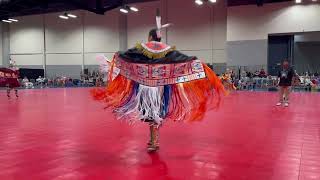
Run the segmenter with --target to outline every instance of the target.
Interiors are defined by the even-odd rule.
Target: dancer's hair
[[[157,35],[157,29],[153,29],[152,30],[151,29],[149,33],[149,37],[151,37],[153,41],[155,41],[160,42],[161,40],[161,36],[160,39]]]

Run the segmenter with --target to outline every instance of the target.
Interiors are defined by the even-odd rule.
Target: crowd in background
[[[241,71],[241,73],[237,75],[236,74],[234,70],[231,70],[227,69],[227,71],[221,75],[222,79],[228,74],[230,79],[230,80],[238,90],[251,90],[266,89],[271,90],[274,89],[275,91],[278,84],[278,78],[279,77],[275,76],[268,75],[264,69],[261,69],[254,72],[246,71]],[[311,73],[307,72],[303,74],[298,74],[296,71],[293,80],[293,86],[295,90],[316,91],[320,91],[320,78],[319,73]]]
[[[81,72],[80,75],[80,79],[68,77],[69,76],[58,75],[53,78],[48,78],[40,77],[36,79],[29,79],[26,77],[20,80],[21,86],[24,88],[43,88],[47,87],[51,88],[58,87],[85,87],[104,86],[106,82],[105,75],[97,70],[89,71],[85,74]],[[232,85],[231,89],[232,88],[239,90],[269,90],[276,89],[278,82],[278,77],[274,76],[268,75],[263,68],[253,72],[244,70],[240,72],[236,73],[237,71],[231,69],[227,69],[225,73],[219,75],[222,80],[226,80]],[[316,91],[320,91],[320,77],[319,73],[311,73],[307,72],[302,74],[295,73],[294,81],[293,85],[295,90]]]
[[[20,79],[20,83],[22,87],[27,89],[38,88],[43,88],[50,87],[48,88],[61,87],[85,87],[104,86],[105,82],[104,75],[97,70],[90,71],[85,74],[81,72],[80,75],[80,79],[74,78],[69,77],[64,75],[57,75],[53,78],[46,78],[39,76],[39,78],[35,79],[28,79],[26,76],[22,79]]]

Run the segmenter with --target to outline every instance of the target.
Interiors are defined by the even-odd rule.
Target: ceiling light
[[[312,0],[313,2],[317,2],[317,0]]]
[[[14,22],[18,22],[18,20],[16,19],[10,18],[7,20]]]
[[[203,5],[203,1],[201,0],[195,0],[195,3],[198,5]]]
[[[67,16],[73,18],[77,18],[77,16],[73,14],[69,14],[68,12]]]
[[[216,1],[218,0],[209,0],[209,2],[214,3],[218,2]]]
[[[301,3],[303,1],[301,0],[295,0],[296,3]]]
[[[135,7],[130,7],[130,11],[131,10],[135,12],[138,12],[139,10]]]
[[[8,23],[12,23],[12,21],[6,20],[1,20],[4,22]]]
[[[127,14],[129,11],[128,10],[124,8],[120,8],[120,12]]]
[[[65,15],[59,15],[59,18],[64,19],[69,19],[69,17]]]

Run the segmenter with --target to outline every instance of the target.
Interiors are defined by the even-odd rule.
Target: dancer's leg
[[[153,132],[153,127],[151,122],[149,125],[149,130],[150,130],[149,134],[150,138],[148,144],[147,143],[148,147],[152,145],[153,139],[153,135],[154,137]]]
[[[7,87],[7,97],[10,98],[10,91],[11,91],[10,87]]]
[[[277,104],[275,105],[279,106],[283,103],[284,97],[284,88],[285,87],[281,86],[279,88],[279,100]]]
[[[148,144],[148,151],[150,152],[154,152],[158,150],[159,150],[159,130],[160,126],[158,124],[152,123],[150,125],[150,142]]]
[[[289,87],[285,87],[284,90],[284,106],[288,107],[287,106],[289,105],[288,100],[289,102],[289,98],[290,88]]]
[[[289,102],[291,91],[292,88],[290,87],[288,87],[287,96],[287,103],[289,103]]]
[[[18,98],[19,97],[18,94],[18,90],[16,89],[14,89],[16,97]]]

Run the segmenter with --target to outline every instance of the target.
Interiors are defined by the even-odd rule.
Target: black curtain
[[[26,78],[30,79],[37,79],[39,76],[44,77],[44,69],[34,69],[20,68],[19,70],[19,74],[20,78],[28,77]]]
[[[292,35],[272,35],[268,37],[268,73],[272,75],[276,75],[279,70],[280,66],[279,66],[284,59],[287,59],[293,66],[293,56],[294,40],[294,36]]]

